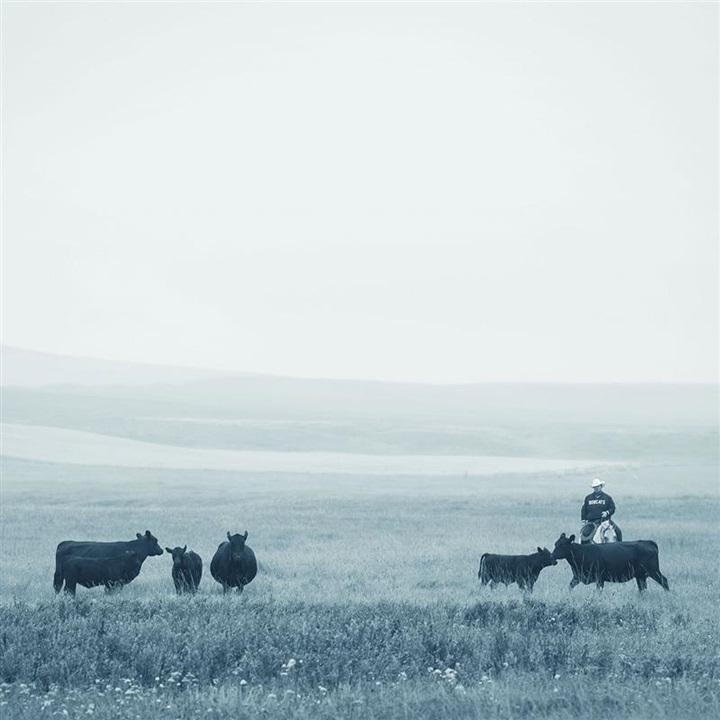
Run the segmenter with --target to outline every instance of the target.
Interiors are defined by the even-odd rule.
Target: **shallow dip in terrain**
[[[26,460],[100,466],[224,470],[239,470],[251,472],[272,472],[339,473],[370,475],[486,475],[503,473],[558,472],[575,469],[580,470],[618,464],[606,461],[569,459],[525,458],[498,456],[449,455],[372,455],[330,452],[288,452],[194,448],[157,444],[81,431],[56,428],[5,423],[1,425],[2,455]]]

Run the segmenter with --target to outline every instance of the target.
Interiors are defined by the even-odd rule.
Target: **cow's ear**
[[[229,541],[231,538],[231,534],[229,530],[227,533],[227,537]]]
[[[569,540],[571,543],[575,541],[575,536],[576,535],[572,534],[569,539]]]
[[[152,537],[151,536],[151,532],[148,530],[146,530],[145,535],[148,538]]]
[[[168,554],[172,554],[172,550],[168,547],[166,547],[165,550]]]
[[[246,540],[248,536],[248,532],[247,529],[244,533],[244,539]]]
[[[141,540],[142,536],[140,533],[136,533],[136,537]]]
[[[567,535],[563,532],[560,537],[561,538],[565,538],[566,536]]]
[[[185,553],[187,549],[187,545],[186,544],[183,548],[182,552]]]
[[[537,549],[538,552],[542,554],[543,553],[543,549],[538,546]]]

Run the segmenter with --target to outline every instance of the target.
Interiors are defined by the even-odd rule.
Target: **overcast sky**
[[[718,381],[718,5],[714,3],[313,3],[4,3],[3,8],[3,342],[39,350],[107,358],[303,376],[432,381]]]

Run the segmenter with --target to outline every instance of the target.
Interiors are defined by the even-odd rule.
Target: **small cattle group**
[[[647,578],[651,578],[669,591],[668,580],[660,573],[658,547],[652,540],[595,544],[577,544],[574,535],[567,537],[564,532],[556,542],[553,551],[538,547],[535,553],[528,555],[502,555],[486,553],[482,555],[478,575],[483,585],[511,584],[516,582],[522,591],[531,593],[541,571],[561,559],[566,559],[573,573],[570,589],[580,583],[595,584],[599,590],[608,582],[624,582],[635,579],[640,592],[647,588]],[[150,556],[163,555],[163,550],[150,531],[146,530],[145,534],[138,533],[135,540],[124,542],[91,542],[63,541],[57,546],[54,588],[57,593],[63,589],[74,596],[77,584],[87,588],[103,586],[109,591],[123,587],[139,575],[143,562]],[[235,587],[239,593],[257,575],[257,563],[254,551],[245,543],[249,534],[246,530],[243,535],[227,533],[227,539],[219,545],[212,559],[210,569],[212,577],[221,585],[225,594]],[[202,558],[186,546],[165,549],[172,558],[171,575],[177,594],[196,593],[202,577]]]
[[[64,588],[65,592],[75,595],[77,584],[87,588],[102,586],[108,591],[119,589],[137,577],[147,557],[162,555],[163,551],[154,535],[148,529],[144,534],[137,533],[135,540],[117,542],[63,541],[57,547],[54,580],[54,589],[57,594]],[[243,535],[227,533],[227,540],[220,544],[212,559],[210,569],[212,576],[222,587],[225,594],[235,587],[239,593],[257,575],[257,562],[254,552],[246,543],[249,532],[245,531]],[[176,592],[180,594],[197,592],[202,576],[202,558],[186,546],[165,549],[172,558],[171,575]]]
[[[483,585],[489,584],[492,590],[498,582],[507,585],[517,583],[521,590],[531,593],[542,569],[555,564],[561,559],[567,560],[573,574],[570,584],[571,589],[580,583],[595,584],[599,590],[608,582],[625,582],[635,578],[639,591],[647,589],[647,577],[652,578],[666,590],[670,590],[667,578],[660,572],[658,546],[653,540],[643,540],[602,544],[579,544],[575,542],[575,534],[568,537],[563,532],[551,552],[546,548],[537,547],[537,552],[529,555],[501,555],[486,553],[482,555],[478,575]]]

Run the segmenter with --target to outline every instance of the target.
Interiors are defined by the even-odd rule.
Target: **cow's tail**
[[[56,593],[60,592],[63,586],[64,581],[63,564],[62,557],[58,554],[56,554],[56,563],[54,576],[53,581],[53,586]]]
[[[657,543],[652,540],[648,540],[647,542],[652,545],[655,551],[655,556],[652,562],[652,567],[649,573],[649,576],[661,585],[664,590],[669,591],[669,584],[667,579],[661,572],[659,568],[659,549]]]
[[[478,578],[482,579],[484,572],[486,557],[490,554],[488,553],[484,553],[481,557],[480,561],[480,565],[478,574]]]

